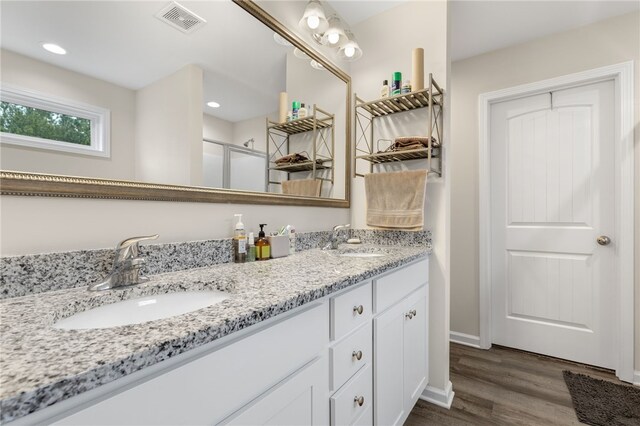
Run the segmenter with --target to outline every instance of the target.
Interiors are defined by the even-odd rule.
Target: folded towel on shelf
[[[294,195],[312,197],[320,197],[321,187],[322,181],[318,179],[301,179],[297,180],[292,180],[282,181],[282,188],[283,194],[290,195]]]
[[[301,153],[293,153],[279,158],[274,161],[277,165],[285,164],[298,163],[302,162],[309,161],[309,157]]]
[[[415,230],[423,229],[424,222],[424,207],[427,178],[427,170],[408,171],[385,173],[371,173],[364,176],[367,207],[367,225],[382,228],[393,228]]]
[[[429,139],[428,137],[416,136],[410,136],[406,137],[396,137],[393,147],[399,148],[412,145],[421,144],[425,148],[427,148]],[[439,147],[439,141],[432,136],[431,141],[432,147]]]

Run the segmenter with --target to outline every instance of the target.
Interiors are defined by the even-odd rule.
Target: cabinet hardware
[[[363,406],[363,405],[365,401],[364,396],[357,396],[354,398],[354,402],[358,404],[359,406]]]
[[[354,306],[353,308],[353,312],[358,314],[361,315],[363,313],[364,309],[363,305],[358,305],[360,306]]]
[[[352,356],[352,357],[357,359],[358,361],[362,359],[363,354],[362,351],[358,350],[360,351],[353,351]]]

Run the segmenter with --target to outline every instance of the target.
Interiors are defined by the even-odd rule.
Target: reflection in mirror
[[[2,85],[0,167],[7,170],[262,192],[271,192],[345,199],[347,84],[326,69],[311,66],[309,57],[294,54],[294,48],[261,22],[230,1],[199,2],[113,1],[64,2],[54,1],[3,1],[1,21]],[[280,123],[280,93],[286,92],[285,109],[294,114],[293,104],[304,103],[308,117]],[[66,52],[45,50],[42,43],[54,43]]]

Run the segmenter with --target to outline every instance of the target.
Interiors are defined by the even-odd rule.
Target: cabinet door
[[[427,383],[428,356],[427,349],[428,336],[427,321],[428,316],[427,303],[428,296],[426,288],[424,286],[417,292],[412,294],[403,305],[408,306],[405,313],[404,329],[403,333],[404,355],[403,363],[404,369],[404,393],[405,401],[408,405],[406,408],[407,412],[411,410],[415,402],[424,389]]]
[[[404,346],[403,341],[406,303],[400,302],[374,319],[374,423],[378,425],[394,425],[400,423],[404,417],[405,409],[403,379]]]
[[[325,355],[305,367],[300,371],[286,379],[249,404],[238,413],[225,420],[220,424],[239,425],[294,425],[296,426],[329,424],[329,406],[327,398],[328,390],[328,362]]]

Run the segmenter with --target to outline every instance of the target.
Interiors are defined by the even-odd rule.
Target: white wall
[[[137,121],[136,133],[135,168],[136,179],[140,181],[181,185],[202,185],[203,89],[203,70],[195,65],[187,65],[176,72],[137,91],[136,95]]]
[[[203,127],[202,138],[227,143],[232,143],[233,135],[233,129],[234,123],[224,120],[209,114],[204,113],[203,116]]]
[[[233,129],[232,138],[229,142],[237,145],[242,146],[244,142],[252,138],[254,139],[254,143],[249,145],[249,147],[259,151],[266,152],[266,120],[267,116],[260,116],[233,123]],[[277,112],[273,112],[267,115],[272,120],[278,115]]]
[[[401,71],[404,79],[409,79],[411,71],[412,49],[418,47],[425,48],[425,74],[431,72],[440,86],[446,89],[447,83],[447,1],[430,1],[426,2],[407,2],[356,25],[353,29],[364,52],[363,57],[350,65],[354,91],[361,99],[370,100],[379,98],[383,79],[391,80],[392,72]],[[432,230],[434,247],[430,265],[430,318],[441,318],[443,321],[430,321],[430,371],[429,386],[442,390],[449,384],[449,356],[448,345],[449,323],[449,275],[447,267],[448,237],[447,217],[448,209],[448,169],[446,163],[443,178],[436,178],[429,174],[425,212],[425,228]],[[366,206],[363,178],[357,178],[352,180],[352,227],[366,227]],[[418,130],[408,119],[411,114],[400,114],[394,120],[397,132],[394,136],[407,136],[406,132],[418,132],[426,135],[428,122],[424,115],[422,125]],[[445,150],[452,143],[445,126]],[[381,30],[395,22],[403,24],[388,31]],[[413,115],[419,116],[420,110]]]
[[[451,209],[452,230],[451,235],[451,327],[453,331],[477,336],[479,332],[479,265],[478,242],[479,238],[478,221],[478,96],[483,93],[626,61],[633,60],[635,72],[635,120],[637,130],[640,123],[640,14],[632,13],[569,31],[549,36],[516,46],[510,47],[452,63],[451,85],[452,103],[452,153],[456,166],[452,174]],[[636,329],[635,369],[640,370],[640,183],[640,130],[635,131],[636,225],[635,237]]]
[[[156,243],[189,241],[216,238],[227,238],[233,236],[233,213],[244,213],[243,220],[248,232],[259,232],[258,223],[268,223],[267,230],[273,230],[284,225],[293,224],[298,232],[329,230],[332,225],[349,222],[349,209],[256,205],[112,200],[1,196],[0,201],[0,255],[5,256],[86,249],[111,248],[124,238],[137,235],[161,234]]]
[[[1,81],[22,88],[37,91],[42,93],[101,107],[110,110],[111,126],[111,158],[101,158],[77,154],[0,144],[0,165],[1,169],[33,172],[130,180],[134,178],[135,99],[135,91],[74,72],[3,49],[0,53],[2,60],[0,61]]]

